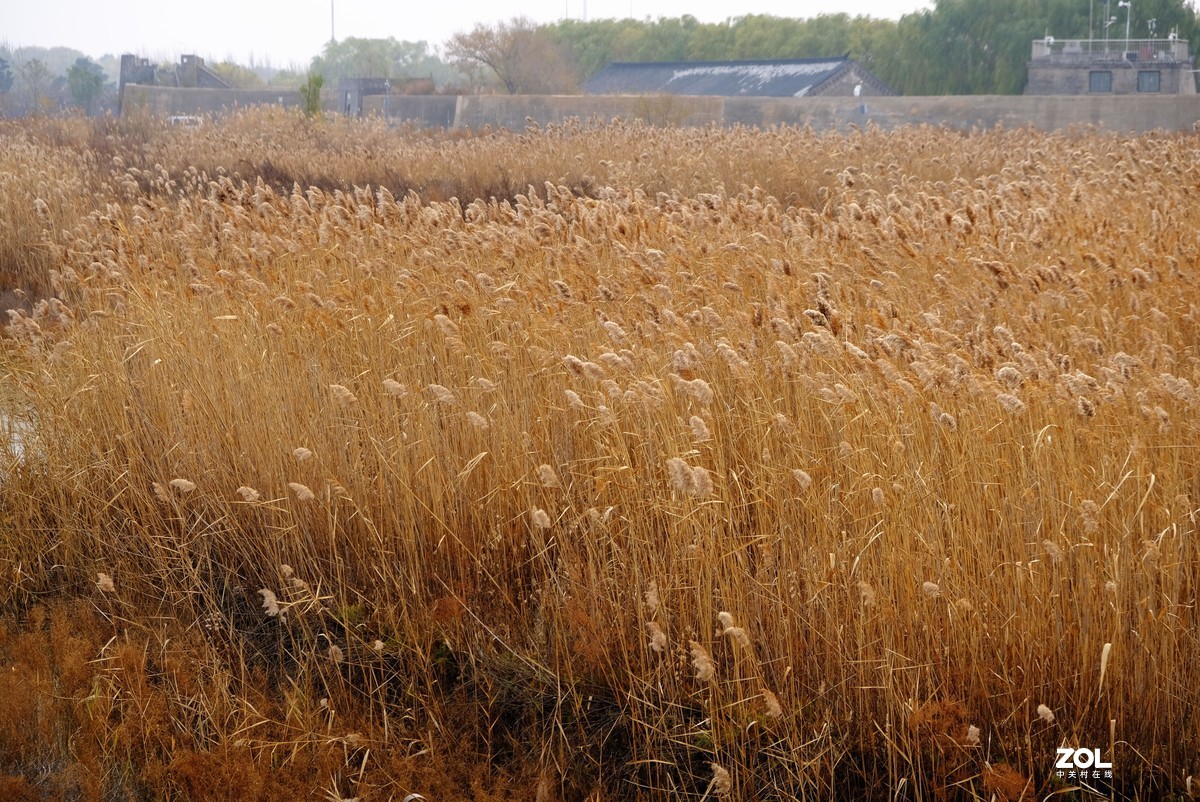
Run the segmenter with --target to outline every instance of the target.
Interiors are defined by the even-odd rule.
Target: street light
[[[1111,7],[1111,0],[1105,0],[1104,7],[1104,22],[1103,26],[1104,30],[1104,52],[1107,58],[1108,49],[1109,29],[1115,20],[1115,17],[1110,15]]]
[[[1125,53],[1127,54],[1129,50],[1130,28],[1131,10],[1132,0],[1120,0],[1118,3],[1118,7],[1125,7],[1127,11],[1126,37],[1125,44]]]

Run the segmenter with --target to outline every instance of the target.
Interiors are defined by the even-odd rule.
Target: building
[[[583,84],[583,92],[594,95],[650,95],[654,94],[735,97],[891,96],[897,93],[848,56],[829,58],[758,61],[688,62],[648,62],[614,63],[596,73]]]
[[[161,67],[153,63],[148,59],[125,53],[121,58],[118,92],[118,114],[122,113],[126,85],[132,84],[148,86],[161,86],[183,88],[230,89],[229,84],[207,67],[203,59],[194,55],[182,55],[179,65],[172,67]]]
[[[1194,60],[1190,57],[1188,42],[1172,36],[1166,39],[1055,40],[1052,36],[1033,41],[1025,95],[1143,94],[1195,95]]]
[[[159,67],[147,59],[125,54],[121,59],[120,84],[134,83],[135,84],[198,88],[229,89],[229,84],[207,66],[202,58],[194,55],[182,55],[179,65],[172,67]]]
[[[347,116],[361,117],[363,112],[363,97],[390,94],[391,90],[390,80],[382,78],[343,78],[339,81],[338,94],[342,113]]]

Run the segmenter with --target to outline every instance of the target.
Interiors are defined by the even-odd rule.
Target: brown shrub
[[[999,802],[1015,802],[1032,799],[1034,792],[1033,781],[1006,763],[985,766],[982,777],[984,790]]]

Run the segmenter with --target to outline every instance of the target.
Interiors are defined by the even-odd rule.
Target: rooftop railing
[[[1177,38],[1159,39],[1128,39],[1121,38],[1095,39],[1073,39],[1059,40],[1052,37],[1032,40],[1032,60],[1060,63],[1080,63],[1114,61],[1173,63],[1189,62],[1188,42]]]

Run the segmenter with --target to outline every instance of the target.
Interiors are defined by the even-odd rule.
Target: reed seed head
[[[457,400],[455,394],[447,388],[439,384],[432,383],[428,385],[428,390],[436,402],[447,405],[453,405]]]
[[[996,376],[999,381],[1009,388],[1015,388],[1021,383],[1022,379],[1021,373],[1014,366],[1004,366],[998,370]]]
[[[667,638],[665,633],[657,622],[649,621],[647,624],[647,628],[650,638],[650,647],[655,653],[664,654],[667,646]]]
[[[729,772],[716,763],[711,763],[710,765],[713,775],[705,795],[719,798],[729,795],[733,788],[732,778]]]
[[[1048,539],[1043,541],[1043,547],[1051,563],[1057,565],[1063,560],[1063,552],[1061,548],[1052,541]]]
[[[697,466],[691,469],[691,476],[690,491],[692,496],[702,498],[710,496],[716,491],[711,477],[711,473],[704,467]]]
[[[707,651],[699,642],[693,640],[689,642],[689,648],[692,659],[692,665],[696,672],[696,679],[701,682],[708,682],[713,680],[715,676],[715,665]]]
[[[678,495],[690,495],[692,491],[693,474],[690,468],[684,460],[676,456],[667,460],[668,472],[672,486]]]
[[[857,585],[863,606],[868,607],[873,606],[876,602],[876,593],[872,586],[868,583],[864,581],[859,581]]]
[[[1011,414],[1018,415],[1025,411],[1026,407],[1025,403],[1015,396],[1007,393],[998,393],[996,398],[1003,408]]]
[[[267,588],[263,588],[258,591],[263,600],[262,605],[266,615],[273,618],[281,615],[282,611],[277,598],[273,591]]]
[[[450,318],[443,314],[436,314],[434,319],[442,334],[446,336],[457,336],[459,333],[459,328],[457,324],[453,322]]]
[[[778,720],[783,717],[784,713],[778,698],[773,692],[764,687],[760,692],[764,700],[765,714],[769,719]]]
[[[292,492],[297,500],[303,502],[311,501],[316,497],[310,488],[303,484],[295,482],[289,482],[288,487]]]
[[[547,488],[556,488],[560,486],[559,478],[553,468],[548,464],[541,464],[538,469],[539,479],[542,485]]]
[[[811,475],[801,469],[792,469],[792,475],[802,492],[808,490],[811,486],[813,481]]]
[[[752,646],[749,636],[743,628],[734,626],[730,626],[725,628],[722,633],[724,636],[728,637],[741,648],[748,649]]]
[[[330,384],[329,389],[336,401],[340,404],[347,406],[357,403],[358,399],[348,388],[340,384]]]

